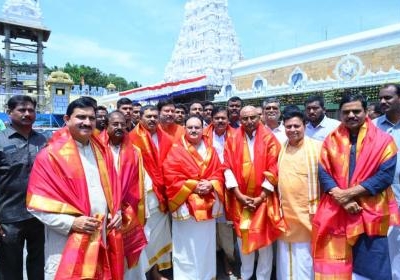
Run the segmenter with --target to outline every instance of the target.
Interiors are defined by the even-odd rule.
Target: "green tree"
[[[128,83],[123,77],[118,76],[114,74],[106,74],[102,72],[98,69],[90,66],[72,64],[67,62],[62,70],[66,73],[68,73],[75,84],[79,84],[82,76],[84,78],[85,84],[92,86],[96,86],[105,87],[110,83],[112,83],[116,86],[118,91],[122,91],[130,89],[139,87],[141,85],[136,81],[132,82],[132,81]],[[60,69],[56,65],[46,71],[47,75],[53,71],[56,71]]]

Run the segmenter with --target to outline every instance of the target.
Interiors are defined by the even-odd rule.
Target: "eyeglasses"
[[[264,110],[268,110],[267,111],[271,110],[275,111],[279,110],[279,108],[274,106],[268,106],[264,107]]]

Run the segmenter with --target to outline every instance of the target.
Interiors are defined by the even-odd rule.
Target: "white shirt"
[[[92,149],[90,145],[83,145],[79,142],[76,142],[79,154],[83,167],[88,188],[89,199],[91,210],[91,215],[98,214],[102,214],[106,216],[108,212],[108,208],[104,192],[102,188],[99,171],[97,166],[97,162]],[[75,216],[64,214],[58,214],[34,211],[32,213],[48,226],[59,233],[66,235],[70,232]]]
[[[277,128],[271,129],[271,130],[274,135],[278,140],[280,144],[283,144],[288,139],[285,132],[285,128],[282,122],[281,122]],[[266,124],[265,126],[268,128],[269,128]]]
[[[116,172],[119,173],[119,154],[121,146],[119,145],[114,145],[110,143],[109,142],[109,147],[112,153],[113,157],[113,161]]]
[[[224,161],[224,146],[225,142],[226,132],[220,136],[217,135],[214,129],[213,134],[213,146],[215,149],[217,153],[221,163],[225,162]]]
[[[159,203],[158,199],[156,195],[153,190],[153,185],[152,180],[146,169],[144,167],[144,176],[145,198],[145,202],[146,210],[145,208],[146,218],[147,218],[153,214],[153,213],[158,211]],[[156,147],[157,149],[158,154],[159,152],[159,143],[157,133],[155,133],[151,135],[151,139]]]
[[[340,125],[340,121],[324,116],[323,120],[315,127],[309,122],[306,124],[305,135],[316,140],[323,141],[326,137],[329,134],[334,130]]]

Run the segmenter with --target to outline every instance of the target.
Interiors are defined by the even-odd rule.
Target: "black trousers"
[[[365,234],[361,234],[356,243],[353,247],[353,272],[373,280],[391,280],[392,278],[388,244],[388,240],[386,236],[368,236]]]
[[[44,227],[42,223],[35,218],[13,223],[2,223],[1,226],[5,235],[0,240],[0,280],[16,280],[23,279],[23,249],[26,240],[27,249],[26,266],[28,279],[36,279],[40,280],[44,279]]]

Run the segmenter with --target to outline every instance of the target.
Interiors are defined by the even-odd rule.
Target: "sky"
[[[165,68],[170,58],[183,22],[185,0],[38,0],[42,12],[43,24],[52,31],[49,40],[45,43],[44,58],[45,64],[50,67],[55,66],[62,67],[67,63],[94,67],[107,74],[112,73],[125,78],[128,82],[137,81],[144,86],[162,82]],[[400,0],[237,0],[228,0],[228,11],[236,31],[244,58],[248,59],[347,35],[388,25],[400,23]],[[17,58],[24,60],[32,59],[29,54],[18,54]],[[0,0],[1,5],[6,1]]]

